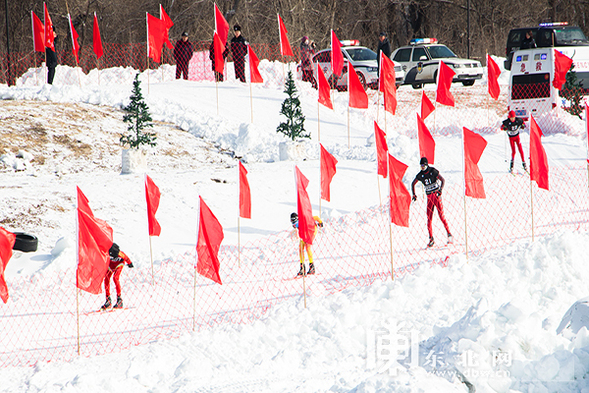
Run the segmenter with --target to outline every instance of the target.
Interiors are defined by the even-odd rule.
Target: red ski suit
[[[121,287],[119,279],[123,268],[125,264],[129,265],[132,263],[128,256],[124,252],[120,251],[116,258],[109,257],[110,259],[109,267],[104,280],[106,297],[110,297],[110,279],[112,276],[114,281],[117,295],[119,298],[121,295]]]

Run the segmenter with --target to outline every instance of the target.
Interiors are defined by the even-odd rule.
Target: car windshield
[[[559,44],[571,44],[584,43],[588,43],[587,37],[584,34],[580,28],[576,27],[568,27],[570,28],[554,29],[556,37],[556,42]]]
[[[432,59],[446,58],[450,58],[457,57],[449,48],[444,45],[437,45],[433,46],[428,46],[427,48],[429,52]]]
[[[352,61],[365,61],[376,60],[377,56],[375,52],[370,49],[366,48],[349,48],[345,50]]]

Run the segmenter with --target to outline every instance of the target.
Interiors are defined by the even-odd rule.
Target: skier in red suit
[[[128,256],[120,250],[119,246],[114,242],[109,251],[110,263],[104,281],[105,286],[106,302],[100,309],[105,310],[111,307],[110,288],[110,279],[113,278],[115,285],[117,296],[117,301],[113,308],[123,308],[123,303],[121,295],[121,286],[119,281],[124,265],[126,265],[130,268],[134,267]]]
[[[438,209],[438,214],[446,230],[448,238],[448,243],[452,243],[453,237],[451,233],[445,217],[441,198],[442,190],[444,186],[445,182],[444,178],[440,175],[438,170],[428,165],[428,161],[426,157],[422,157],[420,161],[421,170],[416,176],[411,185],[412,191],[412,199],[414,202],[417,198],[415,192],[415,185],[419,180],[423,183],[427,197],[427,222],[429,237],[428,247],[432,247],[434,244],[434,239],[432,231],[432,221],[434,208]]]

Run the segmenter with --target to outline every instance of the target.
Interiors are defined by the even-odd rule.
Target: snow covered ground
[[[69,362],[39,363],[33,367],[5,367],[0,370],[0,391],[100,391],[177,392],[200,391],[465,392],[470,384],[479,392],[589,392],[589,342],[587,298],[587,232],[563,230],[532,242],[527,239],[468,260],[461,254],[451,256],[447,267],[419,268],[411,275],[321,297],[312,297],[304,309],[302,297],[284,301],[252,324],[224,325],[104,356],[81,357]],[[386,131],[391,154],[410,166],[404,182],[409,183],[419,168],[415,118],[421,92],[404,86],[399,89],[399,114],[384,124],[382,108],[373,105],[366,111],[351,110],[348,118],[346,93],[334,94],[335,111],[317,107],[316,92],[304,83],[298,85],[311,141],[306,143],[304,160],[279,161],[278,144],[285,139],[275,132],[284,95],[277,78],[252,88],[253,124],[249,86],[231,81],[221,84],[172,80],[173,69],[166,67],[149,75],[141,74],[143,91],[156,123],[159,146],[149,152],[149,173],[163,194],[157,215],[163,234],[151,240],[156,261],[192,250],[196,240],[197,199],[200,194],[224,226],[226,244],[238,243],[236,156],[244,159],[252,192],[252,220],[240,220],[240,241],[256,240],[289,228],[289,214],[296,209],[293,169],[296,163],[311,181],[309,190],[314,210],[319,210],[318,140],[339,160],[329,202],[321,201],[322,218],[335,217],[378,205],[373,119],[377,117]],[[99,77],[91,73],[78,85],[75,71],[59,66],[54,86],[41,86],[43,70],[25,75],[17,87],[0,86],[0,121],[3,147],[7,150],[0,166],[1,224],[5,229],[33,233],[40,238],[39,252],[29,254],[15,253],[7,267],[6,276],[11,296],[19,296],[9,282],[20,277],[33,277],[75,266],[75,185],[84,191],[96,216],[107,221],[115,230],[115,241],[131,256],[137,269],[148,269],[150,260],[141,174],[120,175],[119,133],[125,130],[119,108],[127,103],[135,71],[128,69],[104,70]],[[437,165],[449,184],[462,182],[461,126],[484,131],[489,145],[479,164],[484,177],[507,176],[505,136],[496,130],[498,122],[505,116],[504,101],[487,110],[484,81],[472,87],[452,86],[459,103],[457,111],[438,108],[435,119],[427,118],[428,127],[436,130]],[[580,167],[587,159],[587,141],[582,121],[570,120],[574,131],[542,138],[551,165]],[[283,66],[263,62],[263,75],[280,75]],[[388,354],[406,346],[413,349],[395,364]],[[528,133],[522,135],[525,152],[528,147]]]

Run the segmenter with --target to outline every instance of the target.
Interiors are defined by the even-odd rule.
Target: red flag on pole
[[[450,89],[455,72],[441,60],[438,71],[438,77],[436,95],[436,102],[441,103],[439,104],[455,107],[455,100],[453,96],[450,91]]]
[[[349,107],[355,108],[364,109],[368,108],[369,103],[367,94],[356,73],[354,68],[351,63],[348,63],[348,79],[349,101]]]
[[[148,226],[149,236],[159,236],[161,232],[161,227],[155,216],[159,206],[160,198],[161,194],[159,189],[147,174],[145,177],[145,191],[147,208],[148,222]]]
[[[500,92],[500,85],[499,87],[498,79],[501,73],[499,66],[496,63],[491,57],[491,56],[487,54],[487,66],[488,78],[487,76],[488,91],[489,95],[495,100],[499,100],[498,99]]]
[[[542,145],[541,138],[543,134],[541,130],[532,116],[530,116],[530,179],[537,182],[538,187],[549,191],[549,170],[547,158],[545,151]]]
[[[71,17],[68,13],[68,19],[70,27],[70,31],[72,39],[72,52],[74,55],[77,63],[79,62],[79,58],[78,55],[80,47],[78,40],[79,35],[75,29],[71,20]]]
[[[329,108],[333,110],[333,107],[330,96],[330,87],[321,67],[317,67],[318,73],[318,102]]]
[[[53,25],[46,5],[44,2],[44,43],[45,47],[48,47],[54,50],[54,42]]]
[[[405,227],[409,227],[409,222],[411,199],[410,194],[402,180],[408,166],[395,158],[390,154],[388,155],[389,165],[389,181],[390,191],[389,198],[391,222],[396,225]]]
[[[250,82],[253,83],[262,83],[264,82],[258,68],[260,62],[258,58],[253,50],[249,44],[248,45],[249,66],[250,70]]]
[[[251,219],[251,195],[249,183],[247,177],[247,171],[240,160],[239,165],[239,213],[240,217],[245,218]]]
[[[89,201],[77,186],[78,212],[78,264],[76,278],[76,287],[93,294],[98,294],[102,292],[102,285],[109,263],[109,257],[108,252],[113,243],[113,230],[105,221],[95,218],[89,205]]]
[[[0,227],[0,297],[5,304],[6,304],[9,297],[7,285],[5,279],[5,271],[7,264],[10,259],[12,255],[12,251],[15,241],[16,236],[15,234],[5,230],[4,228]]]
[[[172,43],[170,42],[169,37],[169,30],[174,24],[170,17],[168,15],[163,8],[163,7],[160,3],[160,19],[163,23],[165,28],[164,35],[163,39],[165,44],[167,45],[169,49],[173,49],[174,48]]]
[[[229,30],[229,25],[223,15],[220,11],[215,2],[214,6],[215,20],[215,31],[219,36],[224,49],[226,44]]]
[[[375,133],[375,141],[377,156],[377,174],[383,176],[385,179],[387,176],[387,160],[388,146],[386,140],[386,135],[382,129],[378,125],[376,121],[374,121]]]
[[[562,86],[566,81],[566,73],[570,70],[573,60],[559,51],[554,48],[554,74],[553,85],[555,88],[561,90]]]
[[[421,116],[422,120],[425,120],[435,109],[435,107],[431,101],[427,96],[424,91],[422,91],[421,110]]]
[[[314,239],[315,229],[315,222],[313,218],[311,203],[306,189],[309,182],[296,165],[295,167],[295,177],[297,193],[297,212],[299,220],[299,236],[306,244],[312,244]]]
[[[384,109],[394,115],[397,107],[396,86],[396,78],[393,61],[381,51],[379,85],[379,90],[383,92],[384,100]]]
[[[153,62],[160,63],[162,50],[164,41],[165,27],[163,21],[147,13],[147,22],[149,57],[153,59]]]
[[[336,165],[338,162],[336,158],[332,155],[320,144],[321,153],[320,158],[321,198],[327,201],[330,201],[330,184],[334,175],[336,174]]]
[[[435,142],[430,132],[421,118],[417,113],[418,134],[419,148],[420,157],[426,157],[430,165],[434,165],[435,153]]]
[[[334,75],[341,76],[344,64],[344,60],[343,55],[341,49],[341,44],[333,30],[331,30],[331,47],[332,51],[331,56],[331,60],[332,70]]]
[[[103,48],[100,33],[99,27],[98,25],[96,13],[94,13],[93,35],[93,50],[95,54],[98,59],[103,56]]]
[[[44,35],[44,26],[43,24],[33,11],[31,11],[32,23],[33,31],[34,51],[39,52],[45,52]]]
[[[276,15],[278,16],[279,28],[280,48],[282,57],[283,56],[290,56],[294,57],[288,38],[287,34],[287,30],[279,14]]]
[[[219,273],[220,263],[218,259],[218,252],[222,241],[224,237],[223,229],[220,223],[201,197],[199,197],[200,201],[200,214],[197,247],[197,253],[198,257],[197,266],[197,272],[203,276],[210,279],[218,284],[222,284]]]
[[[215,31],[213,39],[215,63],[215,71],[219,73],[223,73],[224,69],[224,60],[223,53],[225,49],[225,45],[223,44],[219,35]]]
[[[484,187],[483,178],[478,167],[478,163],[483,152],[487,145],[487,141],[480,135],[475,133],[464,127],[463,126],[464,140],[465,177],[465,195],[470,197],[483,199],[486,198]]]

